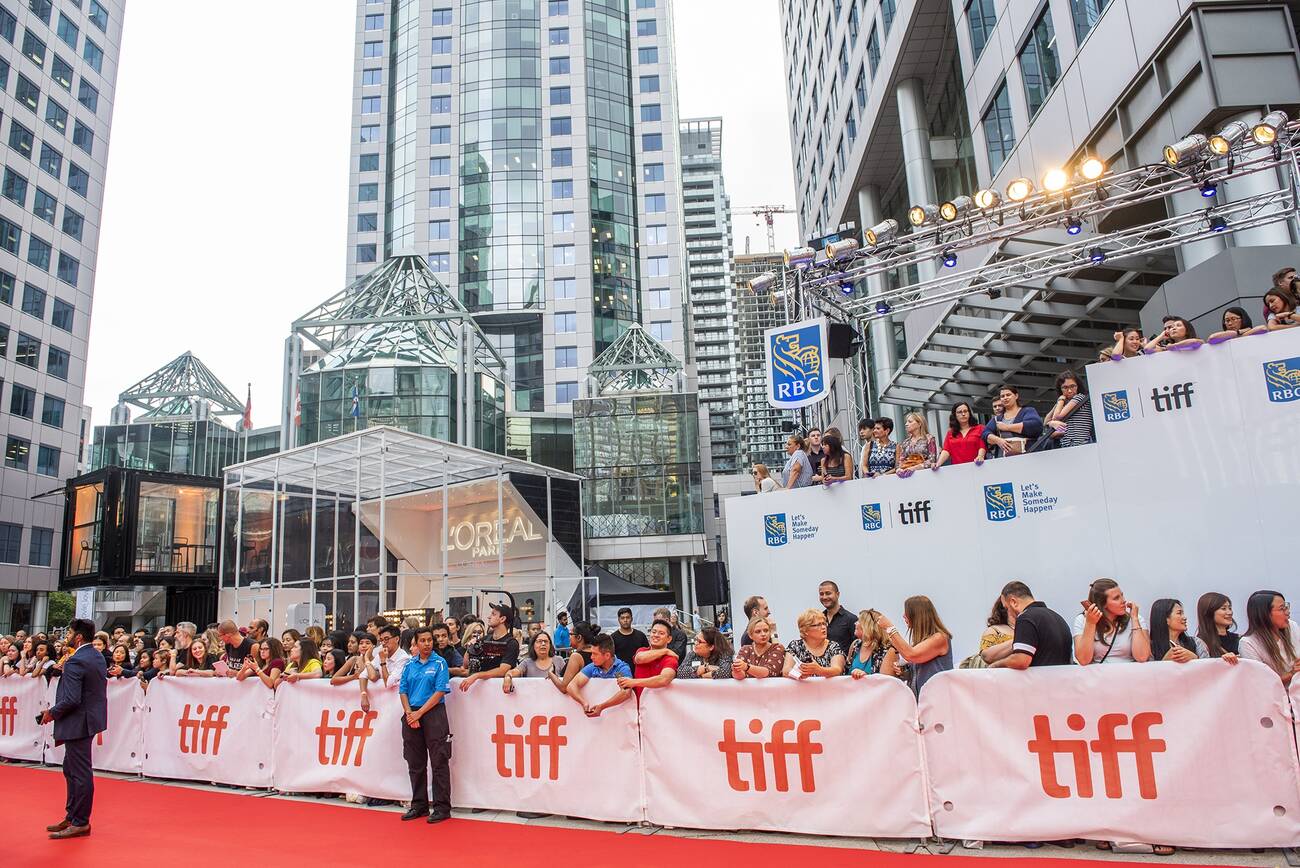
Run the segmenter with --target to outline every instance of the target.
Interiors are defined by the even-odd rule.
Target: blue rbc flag
[[[358,387],[354,384],[351,394],[351,406],[350,415],[354,418],[359,418],[361,414],[360,399]]]
[[[1286,359],[1267,362],[1263,364],[1264,376],[1270,402],[1285,403],[1300,400],[1300,356]]]
[[[984,486],[984,496],[987,516],[988,520],[998,522],[1016,519],[1017,513],[1015,504],[1014,489],[1012,482],[1003,483]]]
[[[1115,422],[1127,420],[1132,416],[1126,389],[1103,393],[1101,397],[1104,419],[1108,422]]]
[[[881,530],[883,526],[881,504],[877,503],[865,504],[861,506],[861,512],[863,528],[866,531],[876,531]]]
[[[778,408],[796,408],[808,405],[823,399],[829,391],[828,352],[827,348],[828,324],[826,318],[819,318],[772,329],[765,330],[768,403]]]
[[[788,525],[785,513],[771,514],[764,516],[764,533],[766,545],[774,547],[785,545],[788,541]]]

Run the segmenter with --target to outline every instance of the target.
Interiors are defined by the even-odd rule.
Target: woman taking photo
[[[982,464],[986,455],[983,440],[983,427],[976,422],[974,413],[970,404],[963,401],[955,406],[950,413],[949,430],[945,437],[942,451],[933,469],[937,470],[944,465],[969,463]]]
[[[113,678],[130,677],[130,663],[128,649],[123,645],[117,645],[112,648],[109,664],[107,670],[108,677]]]
[[[780,643],[772,641],[772,626],[763,616],[756,616],[750,620],[746,631],[751,643],[742,646],[733,662],[732,675],[734,679],[775,677],[783,673],[786,651]]]
[[[503,679],[503,692],[508,694],[513,692],[513,678],[544,678],[556,684],[562,680],[556,669],[560,659],[553,654],[553,642],[549,634],[542,630],[528,639],[526,655],[520,659],[518,665],[506,673]]]
[[[843,674],[845,666],[845,653],[838,643],[827,638],[828,621],[822,610],[808,609],[796,619],[800,638],[790,642],[786,649],[783,674],[789,676],[793,672],[800,679],[816,676],[831,677]]]
[[[1247,603],[1247,631],[1240,641],[1240,658],[1261,662],[1271,667],[1279,676],[1284,684],[1289,684],[1296,671],[1300,670],[1300,651],[1297,647],[1297,624],[1289,618],[1290,605],[1279,591],[1261,590],[1252,594]]]
[[[693,647],[677,668],[677,678],[732,679],[734,666],[731,647],[726,637],[715,627],[706,627],[696,635]]]
[[[241,681],[251,675],[255,676],[269,688],[274,689],[286,666],[282,644],[273,637],[268,637],[258,644],[246,658],[236,678]],[[331,654],[343,654],[336,648]]]
[[[940,619],[932,602],[928,597],[919,595],[907,598],[904,603],[903,622],[908,627],[910,641],[903,638],[900,632],[886,616],[880,615],[877,620],[893,647],[911,667],[910,686],[917,697],[925,683],[935,674],[953,669],[951,642],[951,633]]]
[[[907,437],[898,446],[896,471],[900,478],[905,478],[911,475],[915,470],[933,467],[938,455],[937,444],[933,435],[929,434],[924,418],[918,412],[907,413],[905,420],[905,430]]]
[[[864,449],[861,470],[862,476],[870,478],[894,473],[898,462],[898,447],[891,439],[894,424],[891,419],[882,418],[873,422],[871,438],[867,449]]]
[[[1125,600],[1123,591],[1113,579],[1103,578],[1095,581],[1089,586],[1088,599],[1082,603],[1083,611],[1076,617],[1072,626],[1076,660],[1081,666],[1096,663],[1146,662],[1151,658],[1151,644],[1146,622],[1141,618],[1138,605]]]
[[[1141,355],[1145,341],[1144,336],[1139,328],[1129,328],[1114,333],[1115,343],[1103,350],[1100,356],[1100,361],[1117,361]]]
[[[854,474],[854,463],[852,457],[843,447],[843,439],[840,431],[836,428],[829,428],[823,440],[823,453],[821,465],[822,484],[826,486],[851,479]]]
[[[1198,637],[1207,647],[1210,657],[1220,657],[1227,653],[1238,654],[1240,637],[1235,631],[1236,625],[1231,600],[1225,595],[1215,592],[1209,592],[1201,596],[1197,605]]]
[[[1188,620],[1180,600],[1164,598],[1153,603],[1151,611],[1151,628],[1150,632],[1152,660],[1183,663],[1198,659],[1208,659],[1210,655],[1207,645],[1198,638],[1188,635]],[[1229,653],[1223,658],[1233,665],[1237,662],[1236,655]]]
[[[880,613],[873,609],[860,611],[855,628],[855,638],[848,653],[847,662],[851,678],[860,679],[868,675],[881,674],[895,676],[899,673],[897,652],[892,646],[879,623]]]

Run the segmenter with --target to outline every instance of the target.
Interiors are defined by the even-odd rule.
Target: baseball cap
[[[503,603],[491,603],[490,608],[496,611],[506,618],[506,627],[513,627],[515,623],[515,613],[513,608],[507,604]]]

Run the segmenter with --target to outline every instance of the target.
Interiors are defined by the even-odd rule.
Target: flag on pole
[[[245,431],[251,429],[252,425],[251,413],[252,409],[251,400],[251,383],[248,383],[248,389],[247,398],[242,421]]]
[[[359,418],[361,414],[360,399],[358,387],[354,384],[351,394],[351,408],[350,415],[354,418]]]
[[[302,423],[302,415],[301,394],[299,389],[296,393],[295,399],[294,420],[294,427],[300,427]]]

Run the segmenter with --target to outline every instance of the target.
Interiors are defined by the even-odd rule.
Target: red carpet
[[[61,820],[65,794],[62,774],[54,771],[0,765],[0,792],[5,795],[4,835],[0,837],[0,855],[7,865],[55,864],[71,858],[76,865],[109,864],[126,857],[133,865],[171,865],[183,854],[226,853],[243,863],[252,853],[257,863],[275,865],[332,854],[335,860],[400,865],[428,858],[431,853],[451,854],[450,862],[459,866],[498,865],[527,853],[548,863],[566,861],[580,853],[579,863],[589,866],[671,864],[677,865],[804,864],[900,868],[971,868],[979,857],[908,855],[842,848],[679,838],[668,834],[617,833],[453,819],[432,828],[422,821],[400,822],[396,813],[168,786],[146,782],[97,778],[92,836],[64,841],[49,841],[44,826]],[[1123,863],[1068,859],[1007,858],[981,861],[984,868],[1092,868]]]

